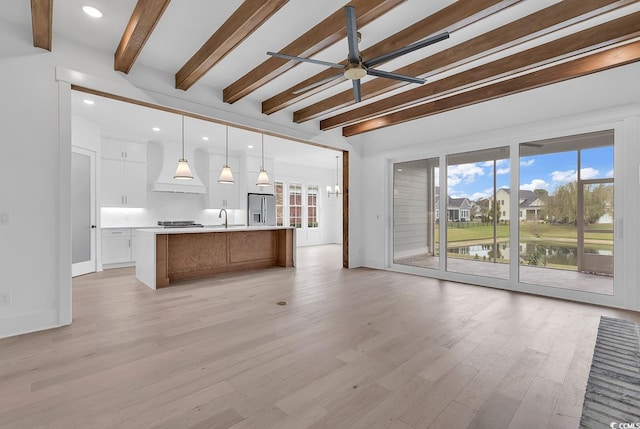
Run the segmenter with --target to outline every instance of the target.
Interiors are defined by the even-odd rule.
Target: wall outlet
[[[9,305],[11,304],[11,297],[10,293],[0,293],[0,306]]]
[[[9,212],[3,211],[1,212],[0,213],[0,224],[8,225],[10,222],[10,216]]]

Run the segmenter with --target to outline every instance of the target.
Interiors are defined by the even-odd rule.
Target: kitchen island
[[[171,229],[165,228],[143,229],[137,231],[137,243],[136,278],[152,289],[167,287],[177,281],[209,277],[220,273],[249,270],[263,269],[277,266],[282,267],[293,267],[295,263],[295,229],[290,227],[269,227],[261,227],[201,228],[183,228]]]

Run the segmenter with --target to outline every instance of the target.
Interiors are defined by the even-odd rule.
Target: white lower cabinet
[[[116,266],[125,266],[135,264],[134,251],[134,246],[135,232],[128,228],[119,228],[117,229],[102,229],[102,262],[103,268],[110,268],[111,265]]]

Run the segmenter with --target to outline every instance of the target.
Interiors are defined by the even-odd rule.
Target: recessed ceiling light
[[[93,105],[96,103],[92,100],[88,99],[84,99],[83,102],[88,105]]]
[[[156,132],[160,131],[160,128],[156,127],[153,127],[152,130]]]
[[[250,149],[253,149],[254,146],[252,145],[248,145],[249,150]]]
[[[83,9],[84,13],[94,18],[99,18],[103,15],[101,11],[91,6],[83,6],[82,11]]]
[[[397,169],[398,172],[402,172],[403,170],[400,168]]]
[[[207,141],[210,139],[206,136],[203,136],[202,139],[203,141]]]

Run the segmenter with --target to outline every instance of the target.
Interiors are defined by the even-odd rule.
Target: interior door
[[[96,232],[95,175],[95,152],[73,147],[72,151],[71,174],[71,196],[72,250],[72,277],[78,276],[96,271]]]

